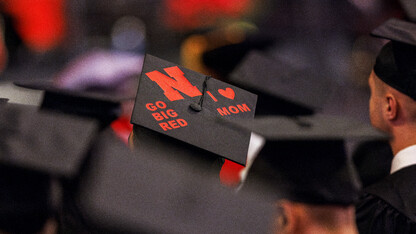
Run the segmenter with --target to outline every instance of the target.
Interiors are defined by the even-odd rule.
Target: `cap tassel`
[[[199,101],[197,102],[199,103],[194,103],[190,104],[190,108],[195,111],[198,112],[200,112],[202,110],[202,106],[203,102],[207,87],[207,81],[212,77],[208,76],[205,76],[205,79],[203,85],[202,95]]]

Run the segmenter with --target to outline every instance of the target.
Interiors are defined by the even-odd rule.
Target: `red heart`
[[[234,90],[230,88],[226,88],[225,90],[223,89],[219,89],[218,92],[223,96],[229,99],[234,99],[235,95],[235,94]]]

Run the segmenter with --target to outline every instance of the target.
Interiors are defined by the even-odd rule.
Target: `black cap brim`
[[[90,99],[94,100],[110,102],[117,103],[126,100],[132,100],[136,96],[128,95],[124,92],[119,91],[111,89],[96,88],[92,87],[86,90],[76,90],[68,89],[57,86],[53,80],[38,79],[40,80],[35,80],[15,81],[14,84],[20,87],[31,89],[40,90],[72,97],[78,97]]]
[[[256,115],[270,114],[275,115],[309,115],[321,110],[328,100],[331,94],[334,90],[334,83],[324,77],[318,76],[307,68],[302,67],[298,67],[285,61],[269,57],[257,51],[251,51],[243,60],[230,75],[229,81],[255,93],[259,96]]]
[[[233,120],[230,124],[236,127],[245,129],[257,133],[262,136],[271,141],[284,140],[326,140],[363,139],[369,140],[374,139],[388,139],[387,135],[377,130],[368,123],[363,123],[354,119],[331,115],[317,114],[310,116],[299,116],[295,117],[277,116],[270,116],[258,117],[251,121],[237,120]]]
[[[89,119],[64,115],[45,111],[40,111],[33,107],[11,104],[0,106],[2,115],[0,117],[0,136],[2,140],[0,144],[0,162],[4,164],[11,165],[36,171],[40,171],[46,174],[69,177],[73,177],[78,173],[80,168],[98,129],[98,125],[96,121]]]
[[[369,124],[362,123],[344,117],[325,115],[315,115],[311,116],[291,117],[278,116],[260,117],[248,123],[239,122],[235,126],[252,131],[265,138],[265,145],[260,151],[249,171],[244,187],[244,191],[263,194],[266,200],[286,199],[311,204],[351,205],[357,200],[360,187],[358,176],[348,154],[345,143],[347,140],[360,141],[379,139],[388,139],[386,135],[376,130]]]
[[[93,227],[108,231],[129,233],[266,233],[270,230],[272,207],[266,205],[252,197],[239,197],[232,191],[226,190],[217,183],[201,174],[195,174],[192,169],[195,165],[191,164],[179,166],[168,158],[152,157],[152,155],[137,155],[133,153],[120,142],[115,141],[109,132],[104,132],[98,143],[92,151],[92,157],[83,175],[76,199],[84,220]]]
[[[388,20],[378,27],[371,32],[372,36],[390,40],[416,46],[416,23],[413,23],[398,19],[393,18]]]

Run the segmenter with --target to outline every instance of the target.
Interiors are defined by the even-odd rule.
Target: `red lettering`
[[[221,108],[217,108],[217,110],[221,115],[222,116],[226,115],[230,115],[230,114],[226,108],[227,107],[223,107],[221,110]]]
[[[242,104],[238,104],[236,108],[236,106],[231,106],[227,107],[217,108],[217,110],[222,116],[227,115],[233,114],[237,114],[241,112],[248,112],[252,110],[244,103]]]
[[[176,122],[175,120],[170,120],[172,121],[168,121],[168,123],[171,127],[175,129],[180,127]]]
[[[216,103],[218,101],[212,94],[210,91],[206,91],[206,92]]]
[[[233,113],[234,114],[235,114],[239,113],[239,109],[238,111],[237,107],[233,106],[229,106],[229,111]]]
[[[160,88],[164,91],[164,95],[171,101],[175,101],[177,100],[184,99],[182,95],[177,91],[180,91],[190,97],[200,96],[202,94],[197,87],[192,85],[187,79],[182,71],[176,66],[173,67],[165,68],[165,72],[173,78],[171,78],[165,75],[158,71],[154,71],[146,73],[146,74],[150,79],[158,84]]]
[[[157,113],[152,113],[152,116],[156,119],[154,120],[160,121],[164,119],[160,114],[156,112]]]
[[[166,111],[166,114],[172,118],[174,118],[178,116],[178,114],[172,109],[170,109]]]
[[[164,122],[163,123],[159,123],[160,127],[165,131],[170,130],[172,129],[168,126],[168,123]]]
[[[187,126],[189,124],[183,119],[175,119],[177,120],[172,120],[165,122],[159,123],[160,127],[165,131]]]
[[[148,103],[145,105],[148,110],[153,111],[157,110],[158,108],[163,109],[164,109],[168,106],[162,101],[157,101],[155,104],[155,105],[151,103]]]
[[[157,109],[152,103],[148,103],[145,105],[148,110],[153,111],[157,110]]]
[[[166,119],[170,118],[162,111],[160,113],[162,114],[165,119]]]
[[[183,127],[188,125],[186,121],[183,119],[178,119],[176,120],[181,127]]]
[[[157,107],[161,109],[164,109],[168,106],[162,101],[158,101],[155,103]]]
[[[238,104],[237,106],[240,111],[243,112],[251,111],[249,107],[245,104],[240,104],[242,105]]]
[[[172,109],[170,109],[165,112],[163,111],[152,113],[152,116],[158,121],[160,121],[164,119],[174,118],[178,116],[178,114]]]

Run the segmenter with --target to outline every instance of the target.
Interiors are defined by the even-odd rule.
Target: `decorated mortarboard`
[[[91,228],[86,230],[94,233],[94,229],[107,233],[250,233],[269,233],[271,229],[272,216],[273,208],[263,203],[255,197],[242,197],[212,181],[210,177],[193,173],[188,169],[196,166],[191,163],[179,167],[174,163],[170,162],[171,158],[149,156],[147,160],[138,160],[137,155],[112,136],[111,132],[104,131],[91,152],[91,157],[81,178],[74,200],[78,209],[77,213],[82,219],[80,228]]]
[[[199,148],[218,156],[224,157],[240,164],[245,165],[250,134],[241,132],[220,123],[216,122],[216,118],[233,119],[253,119],[256,106],[256,95],[237,87],[185,68],[178,65],[150,55],[146,55],[137,93],[131,123],[135,125],[135,129],[146,129],[170,137],[164,139],[160,138],[159,143],[155,142],[155,147],[173,138],[186,143],[188,148]],[[139,148],[147,146],[143,145]],[[182,146],[179,150],[183,150]]]
[[[344,118],[317,114],[313,116],[304,116],[295,118],[285,117],[259,117],[251,123],[239,123],[238,126],[248,127],[253,131],[265,138],[265,144],[256,158],[248,174],[244,187],[244,191],[256,192],[265,191],[266,199],[273,201],[277,199],[285,199],[312,204],[324,204],[351,205],[357,200],[360,187],[359,180],[345,144],[348,140],[357,141],[372,139],[388,139],[385,135],[372,128],[371,125]]]
[[[416,101],[416,62],[416,23],[414,23],[392,18],[387,21],[371,32],[371,35],[377,37],[390,40],[381,50],[377,58],[373,69],[376,75],[383,81],[390,86],[407,95]]]
[[[12,104],[8,104],[0,106],[0,135],[2,139],[0,143],[0,163],[6,165],[37,171],[47,174],[59,176],[63,176],[68,178],[73,177],[78,173],[83,161],[87,155],[90,146],[98,129],[98,124],[93,120],[50,112],[37,110],[36,107]]]
[[[64,113],[69,114],[95,118],[105,125],[118,117],[121,112],[120,102],[125,100],[134,99],[134,96],[127,94],[124,91],[106,87],[90,87],[83,89],[66,88],[60,85],[55,80],[26,80],[22,81],[15,81],[14,84],[21,87],[45,91],[42,103],[41,104],[41,108]]]
[[[309,115],[314,113],[324,106],[333,91],[333,83],[323,77],[316,76],[306,68],[301,68],[287,62],[268,57],[257,51],[251,51],[243,60],[230,75],[229,80],[232,83],[256,93],[258,96],[256,115],[285,115],[289,116],[302,115]]]

